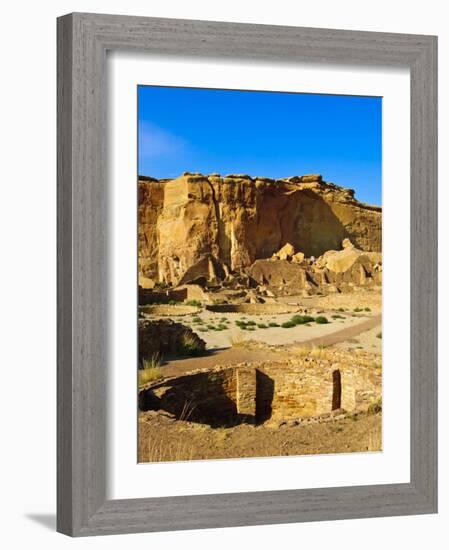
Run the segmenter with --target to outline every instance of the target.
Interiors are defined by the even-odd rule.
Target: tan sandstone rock
[[[339,250],[342,240],[347,238],[360,250],[367,252],[381,252],[381,209],[359,203],[343,188],[324,182],[319,175],[297,176],[297,182],[258,177],[254,179],[244,174],[231,174],[225,177],[187,173],[173,180],[157,180],[145,177],[139,178],[139,274],[158,283],[165,283],[174,286],[185,283],[221,280],[252,266],[256,260],[269,258],[288,242],[293,248],[293,256],[298,249],[307,257],[318,257],[328,250]],[[317,187],[302,188],[310,183]]]
[[[286,243],[278,252],[273,255],[273,258],[281,260],[291,260],[294,254],[295,254],[295,250],[293,246],[289,243]]]

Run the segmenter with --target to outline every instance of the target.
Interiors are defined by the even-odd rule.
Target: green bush
[[[201,318],[197,316],[195,316],[192,318],[192,322],[195,323],[199,323],[201,324],[203,322]]]
[[[314,319],[313,317],[306,315],[294,315],[291,319],[290,321],[296,325],[305,324],[313,321]]]
[[[368,307],[366,307],[365,306],[364,311],[369,312],[372,310]]]
[[[322,316],[318,316],[315,318],[315,322],[318,324],[325,324],[329,323],[328,319],[326,317]]]
[[[251,326],[256,326],[256,322],[254,321],[250,320],[246,322],[246,325]]]
[[[331,316],[333,317],[331,318],[336,319],[345,319],[345,317],[337,314],[335,314]]]
[[[363,311],[363,309],[358,307],[356,309],[355,307],[353,311],[355,312],[359,312]]]
[[[281,324],[282,329],[283,328],[292,328],[296,326],[296,323],[295,323],[291,321],[287,321]]]
[[[200,301],[196,300],[186,300],[184,303],[185,305],[190,306],[198,307],[202,307],[202,305]]]
[[[256,325],[258,326],[257,327],[261,329],[266,329],[269,327],[266,324],[260,323]]]
[[[191,334],[187,333],[184,333],[178,350],[182,355],[195,356],[200,355],[204,352],[203,348],[197,338]]]
[[[279,327],[280,325],[278,323],[274,322],[270,322],[269,325],[269,327]]]
[[[219,324],[217,328],[217,330],[227,330],[227,326],[223,324]]]
[[[201,327],[197,329],[199,330],[197,331],[202,332],[208,332],[209,329],[204,327]]]
[[[382,332],[379,332],[376,336],[377,338],[382,339]]]
[[[342,312],[346,311],[345,308],[340,307],[339,309],[338,307],[338,311]]]
[[[300,315],[295,315],[291,318],[290,323],[291,321],[294,325],[305,324],[304,316]]]

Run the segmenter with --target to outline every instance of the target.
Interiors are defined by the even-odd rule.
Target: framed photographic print
[[[437,512],[436,232],[436,74],[436,37],[86,14],[71,14],[58,21],[58,530],[72,536],[294,522]]]

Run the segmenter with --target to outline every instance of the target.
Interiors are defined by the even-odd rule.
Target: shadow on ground
[[[49,530],[54,531],[56,530],[56,514],[46,514],[30,513],[25,515],[26,518],[39,524]]]

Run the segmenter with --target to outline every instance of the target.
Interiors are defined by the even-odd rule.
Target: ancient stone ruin
[[[354,362],[349,364],[309,358],[284,362],[267,362],[247,363],[192,372],[188,374],[150,383],[139,390],[139,406],[142,411],[151,410],[168,412],[179,420],[208,424],[213,427],[235,425],[241,423],[259,424],[269,421],[287,421],[329,416],[333,413],[356,412],[365,411],[381,398],[381,370]]]

